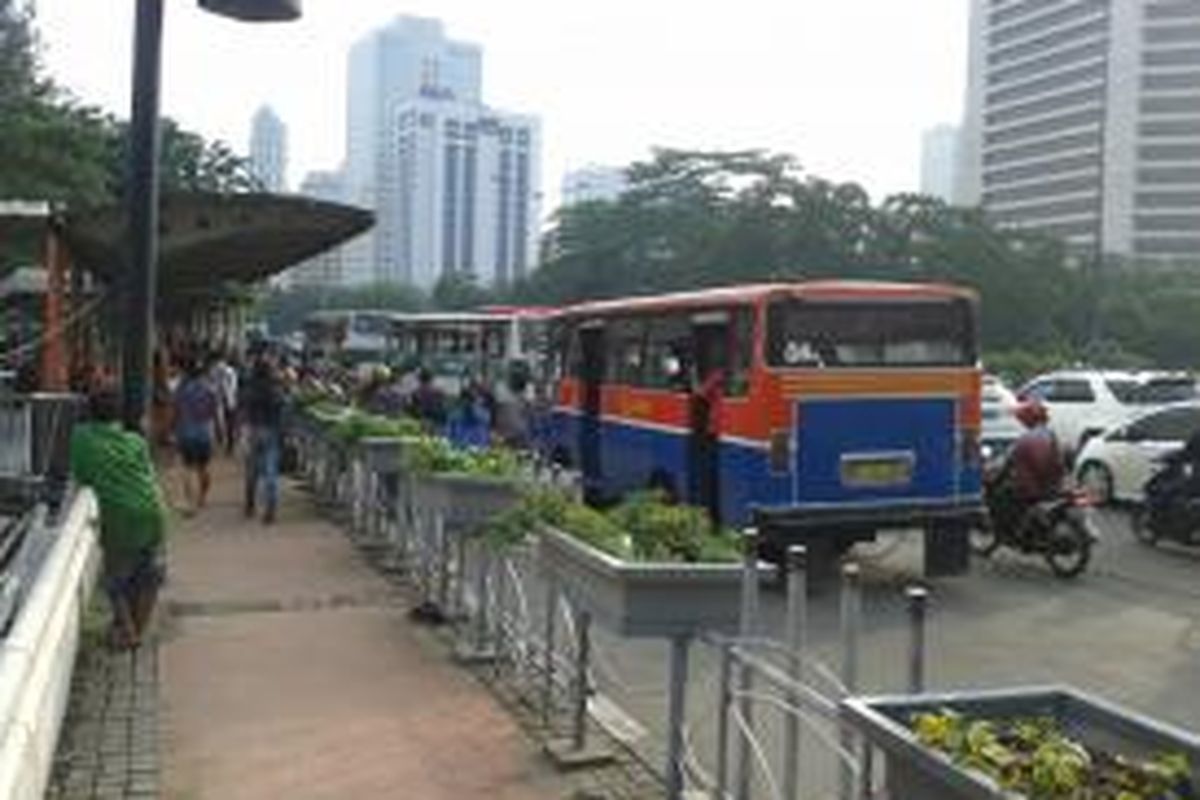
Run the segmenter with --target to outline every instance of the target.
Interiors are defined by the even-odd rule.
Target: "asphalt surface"
[[[1099,538],[1090,571],[1076,580],[1057,580],[1039,558],[1001,552],[989,560],[976,560],[969,575],[930,583],[927,684],[930,690],[1067,683],[1186,729],[1200,732],[1200,551],[1168,546],[1148,547],[1132,537],[1124,511],[1106,510],[1093,512]],[[867,694],[905,691],[909,628],[902,591],[919,580],[920,538],[912,537],[874,546],[859,553],[864,568],[859,691]],[[666,726],[666,681],[668,646],[665,641],[620,639],[600,630],[595,635],[594,671],[602,698],[592,706],[652,763],[661,763]],[[689,735],[701,768],[712,771],[717,662],[713,650],[699,643],[692,648],[688,698]],[[832,673],[840,670],[839,588],[834,582],[809,597],[808,650]],[[784,594],[778,586],[764,586],[761,598],[763,635],[784,638]],[[779,716],[767,702],[755,712],[764,759],[777,766]],[[815,746],[806,751],[806,782],[828,789],[837,776],[828,749]],[[806,735],[836,737],[833,727],[817,721]],[[829,684],[814,675],[810,680],[818,689]]]

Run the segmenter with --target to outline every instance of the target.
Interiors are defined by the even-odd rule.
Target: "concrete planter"
[[[721,564],[638,563],[622,561],[562,531],[546,527],[539,538],[539,558],[544,568],[573,602],[590,612],[602,624],[621,635],[633,637],[673,637],[705,630],[735,630],[738,623],[743,566],[737,563]]]
[[[356,448],[364,466],[370,472],[382,474],[395,474],[402,471],[406,464],[406,446],[416,440],[411,438],[395,437],[366,437],[356,442]]]
[[[511,478],[499,478],[450,473],[415,474],[413,482],[413,506],[424,513],[441,513],[447,531],[475,533],[484,522],[514,506],[520,499],[521,482]]]
[[[923,746],[908,725],[914,714],[949,709],[977,718],[1008,718],[1038,715],[1053,718],[1082,743],[1138,758],[1161,752],[1185,754],[1193,765],[1200,764],[1200,737],[1164,724],[1067,687],[1034,687],[999,690],[904,696],[852,698],[842,702],[841,716],[871,743],[885,753],[888,797],[928,800],[1018,800],[1023,796],[1003,790],[981,773],[961,768],[945,755]],[[1192,793],[1200,792],[1200,782],[1193,780]]]

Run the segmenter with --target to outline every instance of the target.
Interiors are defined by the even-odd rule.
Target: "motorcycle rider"
[[[1010,530],[1019,531],[1024,530],[1028,514],[1036,510],[1039,503],[1054,497],[1059,493],[1065,474],[1063,453],[1057,439],[1048,426],[1049,416],[1045,406],[1035,399],[1023,402],[1014,410],[1015,417],[1026,429],[1013,445],[1006,459],[1002,484],[1011,502],[1003,504],[1011,509],[1006,521]]]

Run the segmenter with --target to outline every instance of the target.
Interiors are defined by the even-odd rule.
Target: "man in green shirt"
[[[104,585],[113,608],[113,645],[119,648],[136,648],[151,616],[164,575],[163,550],[167,521],[166,512],[146,441],[141,435],[123,430],[118,421],[118,398],[113,391],[98,391],[89,397],[89,419],[74,428],[70,445],[71,472],[76,482],[91,488],[97,496],[100,514]]]

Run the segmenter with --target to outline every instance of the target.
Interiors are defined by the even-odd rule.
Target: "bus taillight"
[[[770,434],[769,459],[770,469],[774,472],[790,472],[791,443],[790,438],[790,432],[786,429],[776,429]]]

